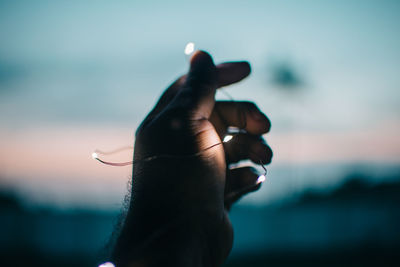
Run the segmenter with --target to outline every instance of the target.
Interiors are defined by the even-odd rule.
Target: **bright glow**
[[[99,265],[98,267],[114,267],[116,266],[112,263],[110,262],[106,262],[104,263]]]
[[[260,175],[258,178],[256,183],[258,184],[264,182],[266,179],[265,175]]]
[[[231,135],[226,135],[223,140],[223,142],[228,142],[229,141],[234,137]]]
[[[193,53],[194,49],[194,45],[195,46],[193,42],[189,42],[185,47],[184,52],[186,55],[191,55],[189,54]]]
[[[93,152],[92,154],[92,158],[95,159],[99,158],[98,157],[97,153]]]

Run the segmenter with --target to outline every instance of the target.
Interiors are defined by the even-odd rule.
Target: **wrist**
[[[140,228],[132,229],[128,229],[129,225],[126,224],[116,244],[113,254],[113,260],[118,267],[129,266],[214,266],[211,262],[207,236],[201,226],[182,217],[180,217],[154,230],[141,240],[137,240],[135,237]]]

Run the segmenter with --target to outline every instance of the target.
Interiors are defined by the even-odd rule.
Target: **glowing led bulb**
[[[257,180],[256,184],[259,184],[265,181],[266,179],[265,175],[260,175]]]
[[[98,157],[98,154],[94,152],[92,154],[92,158],[95,159],[99,158]]]
[[[229,142],[233,137],[233,135],[226,135],[223,140],[224,143]]]
[[[98,267],[114,267],[116,266],[112,263],[110,262],[106,262],[104,263],[99,265]]]
[[[195,46],[193,42],[190,42],[186,44],[184,51],[185,54],[188,55],[192,54],[194,52],[194,48]]]

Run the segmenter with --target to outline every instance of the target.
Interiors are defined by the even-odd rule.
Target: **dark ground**
[[[235,227],[235,243],[233,252],[224,266],[228,267],[241,266],[400,266],[400,176],[388,182],[375,184],[364,183],[364,177],[353,177],[331,193],[307,192],[296,201],[291,201],[279,206],[252,207],[240,206],[235,207],[232,212],[232,220]],[[0,196],[0,250],[1,266],[96,266],[105,256],[105,246],[119,217],[117,212],[107,212],[80,210],[70,211],[60,211],[46,208],[34,209],[25,208],[18,198],[11,194],[3,192]]]

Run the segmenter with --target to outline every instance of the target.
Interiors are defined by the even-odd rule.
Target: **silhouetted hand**
[[[259,175],[253,168],[245,167],[229,170],[229,164],[245,159],[249,159],[258,164],[268,164],[273,153],[260,136],[270,130],[270,123],[266,116],[251,102],[215,101],[216,89],[239,81],[250,74],[250,65],[246,62],[237,62],[225,63],[215,66],[210,55],[202,51],[197,51],[191,58],[190,71],[172,84],[164,93],[154,108],[143,121],[136,134],[131,199],[129,210],[114,251],[114,260],[117,266],[218,266],[225,260],[231,249],[233,241],[233,231],[227,212],[234,201],[238,200],[241,196],[260,187],[256,181]],[[229,125],[246,130],[227,143],[221,143]],[[153,160],[143,160],[153,156]]]

